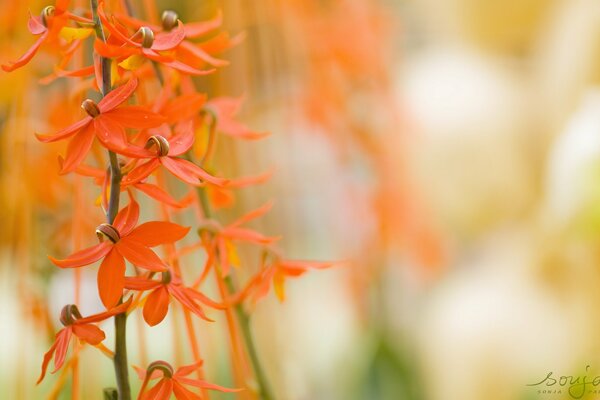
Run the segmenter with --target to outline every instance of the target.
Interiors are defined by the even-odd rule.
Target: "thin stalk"
[[[115,315],[115,348],[113,360],[118,394],[118,400],[131,400],[131,390],[129,380],[126,341],[126,313]],[[110,196],[106,213],[107,221],[111,225],[113,223],[119,209],[120,195],[120,189],[122,174],[117,156],[113,151],[108,151],[110,163]],[[102,85],[102,95],[105,96],[112,90],[111,77],[111,60],[102,56],[101,61]],[[101,41],[106,41],[106,37],[98,13],[98,0],[90,0],[96,35]]]

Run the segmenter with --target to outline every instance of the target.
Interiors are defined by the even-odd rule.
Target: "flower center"
[[[134,36],[135,37],[141,37],[141,44],[143,48],[151,48],[154,42],[154,34],[152,30],[148,27],[144,26],[140,28],[139,29]]]
[[[96,229],[96,234],[100,242],[103,242],[107,238],[113,243],[117,243],[120,239],[120,235],[118,231],[115,227],[111,225],[106,223],[101,223]]]
[[[74,323],[76,319],[83,318],[75,304],[69,304],[65,306],[61,309],[60,321],[65,327]]]
[[[165,10],[162,14],[162,26],[164,31],[170,31],[178,25],[178,21],[179,19],[178,15],[175,11],[169,10]]]
[[[154,145],[157,149],[157,153],[159,157],[163,157],[168,155],[170,147],[167,139],[159,135],[155,135],[150,137],[147,141],[145,145],[145,149],[151,149]]]
[[[48,18],[49,18],[55,15],[55,7],[53,6],[47,6],[42,10],[41,15],[41,19],[44,26],[48,27]]]
[[[159,361],[155,361],[150,364],[149,365],[146,371],[147,376],[151,376],[152,372],[157,369],[162,371],[165,377],[170,378],[172,378],[174,372],[172,366],[168,363],[164,361],[160,360]]]
[[[82,109],[86,111],[87,114],[93,118],[98,117],[96,116],[100,115],[100,110],[98,106],[94,101],[90,99],[87,99],[82,102],[81,107]]]

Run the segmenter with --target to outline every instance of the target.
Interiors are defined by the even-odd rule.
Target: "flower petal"
[[[203,310],[193,299],[189,298],[185,292],[184,292],[178,287],[174,285],[167,285],[170,294],[186,308],[201,318],[209,322],[214,322],[213,320],[207,317]]]
[[[123,185],[135,184],[143,180],[153,173],[160,164],[158,158],[154,157],[148,161],[138,166],[129,172],[124,178],[122,182]]]
[[[177,400],[202,400],[202,397],[197,394],[194,393],[184,387],[179,383],[175,380],[173,386],[173,392]]]
[[[169,32],[163,32],[156,35],[153,43],[151,49],[157,51],[164,51],[171,50],[178,46],[185,38],[185,31],[183,28],[183,23],[178,19],[178,28],[174,29]]]
[[[81,163],[85,158],[92,146],[95,136],[93,126],[90,124],[84,128],[70,140],[60,174],[65,174],[74,171]]]
[[[129,128],[145,129],[155,127],[160,125],[166,121],[164,117],[151,111],[149,108],[142,106],[122,106],[109,112],[112,120],[116,121],[122,125]]]
[[[135,183],[135,188],[156,200],[172,207],[179,208],[185,207],[190,203],[185,198],[179,201],[174,198],[165,191],[155,185],[146,183]]]
[[[127,301],[122,303],[115,307],[107,311],[82,318],[76,320],[72,325],[92,323],[95,322],[99,322],[109,318],[115,315],[123,313],[127,311],[132,302],[133,298],[131,296]]]
[[[2,64],[2,69],[7,72],[10,72],[27,64],[33,57],[37,52],[42,44],[48,37],[48,31],[45,31],[32,46],[28,49],[26,53],[21,56],[20,58],[15,61],[11,61],[7,64]]]
[[[60,369],[64,363],[67,354],[68,348],[72,334],[72,330],[71,327],[66,327],[60,331],[57,335],[56,342],[56,347],[54,357],[54,370],[51,372],[53,373]]]
[[[106,308],[112,308],[117,304],[123,293],[125,278],[125,263],[122,255],[116,251],[111,251],[105,258],[99,267],[97,279],[99,294],[102,301]]]
[[[88,265],[104,257],[112,248],[112,243],[106,241],[72,254],[65,259],[60,260],[49,256],[49,258],[55,265],[61,268],[73,268]]]
[[[167,267],[163,262],[152,250],[145,246],[126,237],[123,237],[115,246],[120,254],[133,264],[139,267],[158,272],[164,271]]]
[[[139,216],[139,204],[131,196],[128,206],[119,211],[112,225],[118,230],[121,237],[128,235],[138,222]]]
[[[184,24],[184,28],[185,32],[187,38],[193,38],[198,37],[211,32],[217,29],[221,26],[222,22],[222,14],[221,10],[218,10],[216,15],[210,20],[199,22],[192,23],[188,23]]]
[[[235,389],[227,388],[214,384],[205,381],[182,377],[177,377],[176,380],[180,383],[197,387],[211,390],[215,390],[223,392],[229,392],[229,393],[241,391],[243,389]]]
[[[144,305],[143,314],[144,319],[150,326],[154,326],[160,323],[165,317],[168,311],[170,298],[169,293],[163,284],[162,286],[156,289],[149,294]]]
[[[125,288],[134,290],[139,291],[144,291],[154,289],[163,284],[161,282],[148,279],[140,277],[125,277]]]
[[[189,233],[190,227],[184,227],[175,223],[160,221],[152,221],[140,225],[131,231],[131,233],[127,237],[148,247],[153,247],[162,244],[176,242]]]
[[[114,109],[125,102],[133,93],[137,87],[138,83],[137,78],[133,77],[125,84],[113,90],[104,97],[98,104],[101,113],[105,113]]]
[[[202,169],[191,162],[180,158],[167,157],[163,157],[159,160],[169,171],[182,180],[193,185],[201,185],[200,179],[214,184],[218,186],[222,186],[228,182],[226,179],[214,177]]]
[[[82,129],[92,122],[92,118],[88,116],[81,120],[59,131],[54,134],[35,134],[38,140],[45,143],[52,142],[64,139],[71,136],[75,134]]]
[[[44,356],[41,369],[41,373],[36,383],[37,384],[38,384],[44,379],[47,369],[48,365],[54,354],[57,346],[57,342],[55,341],[48,351],[44,354]]]
[[[96,345],[102,342],[105,338],[105,333],[99,328],[95,325],[89,324],[77,324],[72,326],[73,333],[79,338],[83,340],[92,345]]]

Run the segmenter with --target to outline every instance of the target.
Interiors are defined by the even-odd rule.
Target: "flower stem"
[[[128,367],[126,341],[126,313],[122,313],[115,316],[115,333],[116,331],[114,358],[113,358],[118,395],[118,400],[131,400],[131,392],[128,373]],[[110,197],[106,212],[107,221],[110,225],[113,223],[119,209],[120,195],[120,189],[122,174],[117,156],[113,151],[108,151],[110,163]],[[111,60],[102,56],[101,61],[102,89],[102,95],[105,96],[112,90],[111,75]],[[106,39],[100,18],[98,14],[98,0],[90,0],[92,15],[95,25],[95,32],[98,39],[106,42]]]

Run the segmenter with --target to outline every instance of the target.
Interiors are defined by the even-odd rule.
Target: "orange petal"
[[[109,318],[115,315],[120,314],[127,311],[132,302],[133,298],[131,296],[126,302],[122,303],[115,307],[107,311],[101,313],[78,319],[72,324],[74,325],[81,324],[85,324],[94,322],[98,322]]]
[[[130,79],[127,83],[113,90],[109,93],[98,103],[101,113],[104,113],[112,110],[118,106],[124,103],[133,93],[137,87],[138,83],[137,79],[135,77]]]
[[[209,182],[218,186],[222,186],[226,184],[228,180],[221,178],[214,177],[201,168],[189,161],[180,158],[168,157],[162,157],[161,162],[170,172],[184,181],[194,185],[198,185],[201,183],[199,179]]]
[[[139,267],[158,272],[164,271],[166,269],[166,265],[162,261],[152,250],[140,243],[129,239],[129,237],[123,237],[115,246],[120,254],[133,264]]]
[[[77,122],[53,134],[46,135],[42,134],[36,134],[37,139],[44,143],[58,141],[69,137],[73,135],[83,128],[88,125],[92,122],[92,118],[88,116]]]
[[[158,288],[148,295],[143,310],[143,315],[144,319],[150,326],[154,326],[160,323],[165,317],[168,311],[170,297],[168,292],[164,285],[162,287]]]
[[[192,392],[184,387],[179,383],[176,381],[174,381],[173,388],[173,392],[177,400],[202,400],[202,397]]]
[[[47,369],[48,365],[54,354],[57,346],[57,342],[55,341],[48,351],[44,354],[44,356],[41,369],[41,373],[36,383],[37,384],[38,384],[44,379]]]
[[[54,358],[54,370],[51,372],[53,373],[60,369],[64,363],[72,334],[72,330],[71,327],[66,327],[60,331],[57,335],[56,342],[56,346]]]
[[[61,268],[73,268],[88,265],[104,257],[112,248],[112,243],[106,241],[86,249],[74,253],[65,259],[59,260],[49,256],[49,258],[54,264]]]
[[[121,236],[126,236],[134,228],[138,221],[139,217],[139,204],[130,196],[130,202],[128,206],[119,211],[119,212],[115,218],[113,225],[119,232]]]
[[[123,180],[124,185],[134,184],[143,180],[149,176],[160,164],[158,158],[153,158],[148,161],[140,165],[139,165],[128,173]]]
[[[4,64],[1,66],[4,71],[10,72],[27,64],[34,56],[39,49],[43,42],[47,39],[48,35],[48,31],[45,31],[32,46],[28,49],[26,53],[21,56],[20,58],[15,61],[12,61],[7,64]]]
[[[178,376],[175,380],[180,383],[197,387],[211,390],[215,390],[223,392],[238,392],[243,389],[235,389],[227,388],[214,384],[205,381],[188,378],[180,377]]]
[[[187,206],[190,202],[186,202],[186,198],[179,201],[175,199],[165,191],[155,185],[147,183],[135,183],[134,187],[149,196],[156,200],[172,207],[178,208],[182,208]]]
[[[111,308],[117,304],[123,293],[125,269],[125,263],[122,255],[115,251],[111,251],[105,258],[99,267],[97,280],[99,293],[101,299],[106,308]]]
[[[152,221],[140,225],[133,230],[131,232],[127,237],[130,239],[149,247],[153,247],[162,244],[175,242],[186,236],[190,229],[190,227],[184,227],[174,223],[158,221]]]
[[[72,172],[78,167],[85,158],[89,151],[93,143],[95,136],[92,124],[90,124],[84,128],[69,141],[64,162],[61,169],[61,174]]]
[[[96,345],[100,343],[105,339],[105,335],[103,331],[95,325],[89,324],[77,324],[72,326],[73,333],[79,338],[83,340],[92,345]]]
[[[126,127],[130,128],[145,129],[159,126],[166,121],[163,116],[155,113],[146,107],[140,106],[122,106],[109,112],[111,118]]]

